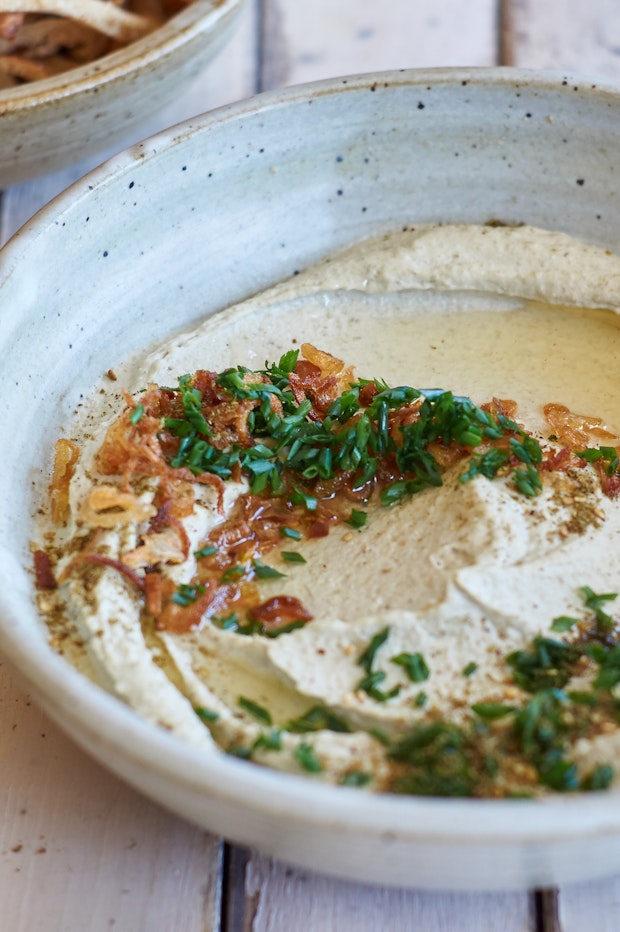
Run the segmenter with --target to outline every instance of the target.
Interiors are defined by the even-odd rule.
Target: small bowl
[[[196,0],[192,4],[147,35],[117,51],[53,77],[32,82],[13,89],[0,90],[0,189],[90,158],[105,150],[109,153],[144,137],[150,118],[182,93],[230,38],[246,0]]]
[[[430,888],[522,888],[588,879],[620,871],[620,799],[617,792],[506,801],[434,799],[377,795],[268,771],[241,760],[200,751],[144,720],[71,667],[49,647],[34,605],[29,543],[37,494],[46,482],[54,441],[102,374],[141,350],[360,238],[415,222],[436,221],[525,223],[566,232],[617,251],[620,244],[620,187],[617,182],[617,153],[620,149],[620,90],[554,75],[507,69],[406,71],[337,79],[271,93],[202,116],[123,152],[63,193],[24,227],[0,253],[0,355],[3,361],[3,415],[0,425],[0,647],[22,673],[45,710],[86,750],[146,795],[208,829],[300,865],[364,881]]]

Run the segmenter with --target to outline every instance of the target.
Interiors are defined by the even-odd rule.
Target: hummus
[[[122,366],[57,445],[51,504],[34,545],[40,603],[55,646],[138,713],[213,753],[232,753],[265,765],[330,782],[396,792],[494,797],[607,787],[620,777],[616,687],[620,679],[616,594],[620,589],[620,420],[616,386],[620,352],[620,257],[556,233],[529,228],[429,226],[394,233],[361,243],[201,323],[197,328]]]

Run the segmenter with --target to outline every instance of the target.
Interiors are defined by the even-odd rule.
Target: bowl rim
[[[73,715],[90,732],[94,744],[105,742],[137,766],[147,766],[182,790],[203,793],[211,799],[236,804],[243,800],[269,820],[326,831],[354,829],[356,834],[374,838],[378,831],[399,841],[478,845],[559,843],[594,836],[611,836],[620,831],[620,790],[515,800],[457,799],[372,794],[352,788],[327,785],[303,776],[277,772],[218,752],[200,750],[142,718],[62,660],[43,639],[33,644],[23,635],[20,619],[0,592],[0,649],[17,667],[57,720]],[[136,154],[141,163],[178,144],[184,133],[204,133],[223,122],[235,121],[250,113],[307,101],[309,97],[369,89],[374,84],[414,86],[431,84],[507,87],[524,86],[534,91],[582,89],[588,96],[612,98],[620,107],[620,87],[559,71],[499,67],[406,69],[340,76],[266,92],[217,109],[167,129],[112,157],[57,196],[20,229],[0,251],[6,274],[19,264],[19,254],[49,226],[58,225],[64,208],[71,208],[90,192],[136,169]]]
[[[105,86],[135,71],[141,70],[182,48],[196,37],[216,30],[222,21],[240,11],[248,0],[194,0],[188,6],[176,13],[151,32],[117,50],[53,76],[11,88],[0,89],[0,116],[23,112],[59,101],[73,98],[82,93]]]

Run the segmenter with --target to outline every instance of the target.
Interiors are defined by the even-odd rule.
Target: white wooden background
[[[292,868],[255,853],[232,847],[144,800],[76,749],[31,701],[8,664],[0,662],[0,928],[9,932],[266,932],[369,932],[378,928],[410,932],[617,932],[620,928],[620,879],[550,891],[509,894],[432,894],[343,883]],[[620,81],[620,2],[614,0],[400,0],[251,0],[236,37],[182,100],[154,121],[149,132],[257,91],[341,74],[402,67],[511,65],[565,69]],[[0,193],[0,244],[48,200],[91,167],[93,162]]]

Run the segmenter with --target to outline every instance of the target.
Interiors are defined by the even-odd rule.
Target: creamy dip
[[[394,233],[354,246],[262,294],[206,319],[199,327],[118,368],[117,381],[94,399],[71,431],[81,451],[71,479],[64,521],[53,528],[54,546],[45,545],[58,588],[42,588],[39,600],[55,643],[86,671],[142,715],[214,752],[222,749],[272,767],[378,790],[496,796],[604,786],[619,772],[613,671],[594,688],[615,638],[614,595],[620,590],[620,499],[614,486],[620,428],[616,376],[620,362],[620,257],[556,233],[525,228],[441,226]],[[354,502],[349,523],[337,522],[326,536],[293,535],[253,564],[260,596],[298,600],[312,618],[276,636],[240,631],[209,614],[185,631],[151,624],[143,590],[112,562],[125,563],[145,582],[141,556],[157,511],[157,482],[143,478],[130,488],[134,518],[114,520],[120,504],[92,510],[92,488],[122,486],[118,478],[102,475],[96,452],[125,405],[116,385],[134,393],[129,405],[137,424],[142,390],[148,383],[174,387],[182,374],[241,366],[255,371],[310,343],[355,368],[351,378],[379,379],[391,386],[449,390],[480,405],[495,398],[517,401],[516,420],[536,442],[548,466],[567,445],[542,410],[549,402],[567,407],[558,424],[570,423],[584,443],[573,443],[568,466],[532,467],[541,480],[533,495],[522,493],[509,470],[461,481],[472,456],[446,466],[439,486],[429,485],[389,506]],[[248,475],[234,475],[219,503],[216,486],[193,482],[194,504],[172,532],[188,542],[183,561],[163,552],[156,569],[183,593],[195,582],[201,551],[249,488]],[[541,636],[560,644],[563,683],[552,679],[544,652],[556,648],[532,640]],[[548,747],[522,730],[534,714],[556,734]],[[87,549],[105,560],[76,570],[76,552]],[[602,465],[573,453],[601,448],[606,452]],[[533,682],[528,659],[537,658],[539,681]]]

